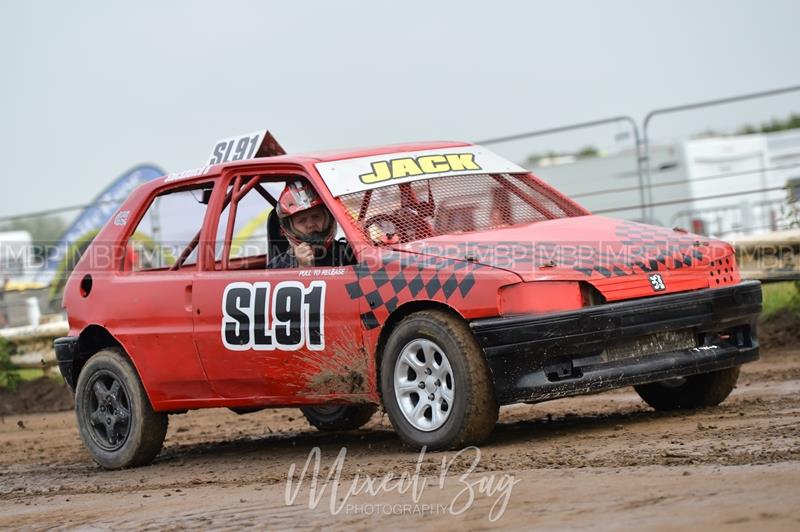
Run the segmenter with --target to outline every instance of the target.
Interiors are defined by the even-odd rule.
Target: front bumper
[[[703,373],[735,366],[758,359],[759,347],[756,335],[756,320],[761,308],[761,284],[757,281],[747,281],[734,286],[667,295],[588,307],[583,309],[540,316],[524,316],[475,320],[470,325],[487,356],[499,403],[535,402]],[[655,348],[653,338],[670,331],[693,338],[692,346],[662,350]],[[635,346],[640,338],[646,348],[621,356],[608,354],[618,352],[621,344]]]

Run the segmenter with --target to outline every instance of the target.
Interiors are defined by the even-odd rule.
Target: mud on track
[[[198,411],[172,417],[164,451],[151,467],[109,473],[95,466],[81,445],[72,412],[5,417],[0,426],[0,528],[41,527],[132,527],[150,529],[201,527],[320,528],[336,525],[360,530],[384,525],[404,529],[564,528],[665,529],[700,526],[729,530],[800,529],[800,350],[768,351],[759,362],[745,366],[736,391],[721,407],[686,413],[656,413],[641,402],[631,388],[612,393],[504,408],[494,436],[482,447],[479,467],[462,481],[474,453],[456,459],[441,490],[439,484],[440,462],[452,459],[455,453],[427,453],[419,469],[423,491],[418,504],[435,507],[422,517],[411,493],[384,492],[376,498],[364,493],[347,498],[345,492],[355,477],[414,474],[418,453],[402,446],[384,417],[376,415],[363,430],[333,436],[313,430],[297,410],[272,410],[241,416],[222,410]],[[286,480],[291,463],[301,469],[314,446],[320,447],[325,474],[344,445],[347,449],[336,503],[354,505],[332,516],[329,485],[316,509],[308,509],[308,482],[301,488],[294,505],[285,504]],[[463,507],[466,482],[511,479],[515,480],[504,515],[494,524],[487,519],[503,491],[488,496],[473,485],[474,504],[456,517],[448,512]]]

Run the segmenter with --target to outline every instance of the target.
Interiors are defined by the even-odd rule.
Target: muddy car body
[[[695,407],[720,403],[734,387],[739,365],[759,357],[754,324],[762,299],[758,282],[741,282],[731,245],[681,231],[594,216],[538,179],[479,146],[455,142],[438,142],[319,154],[275,156],[209,166],[155,180],[136,190],[98,235],[73,272],[63,294],[71,335],[55,342],[62,375],[75,390],[80,433],[96,461],[109,468],[146,463],[158,454],[169,414],[198,408],[225,407],[244,412],[266,407],[300,406],[312,424],[323,430],[352,429],[361,425],[382,404],[400,436],[411,445],[441,448],[477,443],[489,436],[501,404],[538,401],[632,385],[655,408]],[[353,263],[318,268],[266,269],[270,257],[289,248],[274,220],[275,197],[287,181],[300,179],[314,188],[338,222],[340,239],[352,250]]]

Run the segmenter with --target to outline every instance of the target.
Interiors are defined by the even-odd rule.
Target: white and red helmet
[[[280,195],[276,209],[281,228],[286,238],[295,244],[302,243],[329,246],[333,240],[336,232],[337,226],[332,216],[315,190],[302,180],[295,180],[288,183]],[[292,223],[292,217],[301,212],[312,209],[322,205],[326,218],[324,229],[318,233],[314,233],[310,235],[303,235],[296,231]]]

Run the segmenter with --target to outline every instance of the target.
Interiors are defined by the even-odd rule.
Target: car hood
[[[683,231],[599,216],[591,215],[545,221],[527,225],[460,234],[443,235],[396,246],[395,250],[472,262],[514,272],[526,281],[586,281],[593,285],[609,300],[615,300],[708,287],[717,284],[728,284],[739,281],[733,256],[733,248],[727,243]],[[659,274],[666,287],[654,291],[653,274]]]

